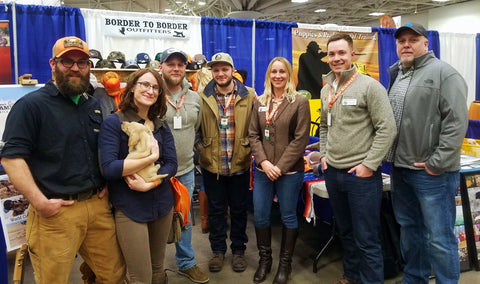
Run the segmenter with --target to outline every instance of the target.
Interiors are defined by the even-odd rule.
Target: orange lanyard
[[[175,111],[178,112],[178,111],[183,105],[185,99],[186,93],[182,95],[179,103],[178,106],[176,105],[171,101],[169,96],[167,94],[166,96],[168,103],[170,103],[173,107],[174,109],[175,107]]]
[[[227,111],[228,108],[233,99],[234,92],[233,90],[229,96],[228,100],[226,102],[225,106],[223,107],[224,111],[224,115],[226,115]],[[218,97],[217,98],[218,100]]]
[[[270,104],[272,100],[271,98],[268,100],[267,109],[265,113],[266,119],[266,124],[269,125],[272,119],[275,115],[278,110],[279,107],[283,101],[283,99],[274,105],[270,114],[269,110],[270,108]],[[283,96],[281,97],[283,98]]]
[[[333,87],[330,87],[329,91],[328,100],[329,101],[328,106],[330,108],[332,108],[334,103],[336,102],[338,98],[344,91],[354,80],[358,75],[358,71],[355,71],[355,72],[350,78],[335,94],[332,99],[332,91]]]

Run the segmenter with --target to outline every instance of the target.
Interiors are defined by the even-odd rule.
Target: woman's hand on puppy
[[[159,147],[158,142],[152,135],[150,140],[151,144],[151,152],[150,157],[152,158],[153,162],[157,161],[159,158]]]
[[[156,187],[156,184],[153,182],[145,182],[145,181],[142,177],[137,174],[133,174],[131,175],[125,176],[124,180],[127,184],[131,190],[133,190],[141,192],[146,192]],[[157,145],[157,149],[158,151],[158,147]]]

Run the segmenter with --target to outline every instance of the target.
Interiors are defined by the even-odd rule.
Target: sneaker
[[[247,265],[244,254],[233,254],[232,257],[232,267],[233,271],[237,272],[241,272],[245,271]]]
[[[220,254],[214,253],[212,257],[209,261],[209,268],[210,272],[218,272],[222,270],[224,258],[224,254]]]
[[[346,279],[342,277],[343,278],[341,278],[336,282],[334,283],[337,284],[359,284],[359,282],[353,282]]]
[[[190,268],[185,270],[180,270],[179,269],[178,274],[186,277],[190,279],[192,282],[197,283],[205,283],[209,281],[209,279],[208,275],[204,272],[196,265],[195,265]]]

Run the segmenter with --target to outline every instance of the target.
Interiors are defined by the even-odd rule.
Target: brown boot
[[[259,283],[263,282],[266,278],[267,274],[270,272],[272,264],[271,236],[271,227],[263,228],[259,228],[255,227],[256,236],[257,240],[257,247],[259,251],[259,264],[253,279],[254,283]]]
[[[298,228],[290,229],[284,226],[282,232],[282,236],[280,256],[278,270],[273,282],[273,284],[284,284],[288,281],[291,271],[291,265],[293,253],[295,246],[296,240],[298,233]]]
[[[199,196],[199,200],[201,219],[201,225],[202,233],[205,234],[209,232],[208,212],[208,199],[206,194],[205,191],[199,191],[198,198]]]

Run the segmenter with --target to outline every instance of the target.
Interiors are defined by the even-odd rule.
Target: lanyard
[[[281,100],[277,103],[275,103],[272,109],[272,110],[271,114],[269,111],[270,107],[270,104],[272,100],[271,98],[268,100],[267,109],[265,113],[266,119],[266,124],[269,125],[272,119],[275,115],[278,110],[278,109],[280,105],[283,101],[283,95]]]
[[[225,106],[222,106],[224,111],[224,113],[222,114],[226,115],[227,111],[228,108],[233,99],[234,93],[234,91],[232,91],[228,98],[228,99],[225,104]],[[217,95],[217,100],[219,100],[218,97]]]
[[[185,99],[186,93],[184,93],[181,97],[180,101],[178,105],[178,106],[173,103],[170,99],[168,95],[166,95],[167,101],[172,105],[176,112],[178,112],[178,111],[183,105]]]
[[[332,91],[333,87],[330,87],[329,91],[328,100],[329,100],[328,107],[331,108],[332,108],[334,103],[336,102],[338,98],[345,90],[354,80],[358,75],[358,71],[355,71],[355,72],[350,78],[335,94],[332,99]]]

